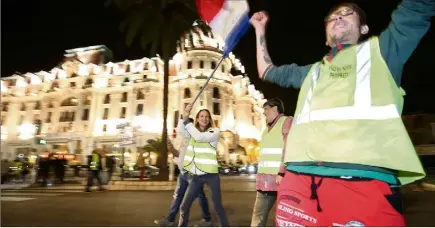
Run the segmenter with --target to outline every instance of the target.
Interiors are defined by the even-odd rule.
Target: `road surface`
[[[166,214],[172,197],[172,191],[113,191],[86,193],[79,190],[32,190],[26,189],[18,190],[1,190],[1,226],[49,226],[53,227],[72,226],[154,226],[153,221],[160,218]],[[406,191],[404,195],[405,215],[409,226],[435,226],[435,192],[420,192]],[[256,192],[248,192],[226,191],[223,195],[224,206],[232,226],[249,226]],[[201,220],[198,204],[194,203],[191,214],[191,226]],[[274,226],[274,212],[271,211],[268,226]]]

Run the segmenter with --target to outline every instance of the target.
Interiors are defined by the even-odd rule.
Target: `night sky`
[[[118,30],[118,25],[122,18],[116,11],[110,8],[104,8],[104,0],[76,0],[72,1],[34,0],[2,0],[2,30],[1,77],[9,76],[17,72],[25,73],[51,69],[61,61],[65,49],[103,44],[113,51],[115,61],[141,58],[150,55],[136,44],[128,48],[125,43],[125,35]],[[325,42],[323,19],[328,9],[338,1],[323,0],[315,1],[269,0],[256,0],[251,3],[251,13],[261,9],[269,12],[271,19],[267,34],[270,55],[276,65],[289,63],[306,64],[312,63],[320,59],[328,51]],[[435,113],[435,59],[433,55],[435,48],[435,30],[433,25],[405,67],[402,84],[407,93],[404,113],[419,113],[426,112]],[[279,97],[284,100],[286,107],[286,114],[292,115],[294,111],[298,92],[296,89],[284,88],[260,81],[257,76],[255,54],[255,38],[253,28],[248,33],[240,42],[234,52],[242,61],[251,80],[255,84],[256,88],[262,90],[266,97]],[[395,0],[364,0],[357,1],[367,13],[371,35],[379,34],[389,23],[392,10],[396,7],[399,1]]]

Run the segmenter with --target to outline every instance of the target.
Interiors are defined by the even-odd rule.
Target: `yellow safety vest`
[[[343,50],[329,63],[325,57],[324,61],[314,64],[303,83],[299,96],[292,129],[288,134],[284,162],[305,162],[310,161],[354,164],[384,168],[396,171],[398,178],[403,185],[425,177],[425,173],[417,154],[401,119],[404,92],[395,82],[384,60],[381,55],[378,38],[374,37],[365,42]]]
[[[260,144],[260,149],[258,169],[258,173],[269,174],[278,174],[280,167],[282,163],[282,155],[284,147],[284,143],[283,139],[282,130],[284,123],[287,117],[283,116],[278,120],[270,131],[267,129],[264,130]]]
[[[93,153],[92,155],[91,168],[90,166],[91,170],[98,170],[99,168],[99,158],[98,154]]]
[[[216,149],[207,142],[197,142],[191,136],[184,158],[183,162],[183,166],[186,171],[190,172],[192,167],[194,166],[201,171],[207,173],[218,173],[218,166]]]

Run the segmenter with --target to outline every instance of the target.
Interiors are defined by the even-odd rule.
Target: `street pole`
[[[125,158],[125,154],[124,156],[125,152],[125,147],[122,147],[122,154],[121,161],[122,159],[121,168],[121,181],[124,180],[124,174]]]

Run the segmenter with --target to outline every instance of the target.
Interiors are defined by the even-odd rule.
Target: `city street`
[[[8,226],[97,226],[154,226],[153,221],[160,218],[166,214],[172,197],[172,191],[113,191],[85,193],[80,190],[42,190],[23,189],[19,190],[2,190],[1,197],[1,226]],[[421,192],[415,192],[408,190],[404,190],[405,213],[409,226],[435,226],[435,192],[431,191]],[[225,191],[223,197],[225,207],[232,226],[249,226],[250,222],[252,209],[255,197],[255,192]],[[196,224],[200,219],[200,211],[196,202],[191,212],[191,225]],[[268,226],[274,226],[274,213],[270,214]],[[241,185],[247,184],[251,181],[241,181]],[[230,180],[223,180],[224,184]]]

